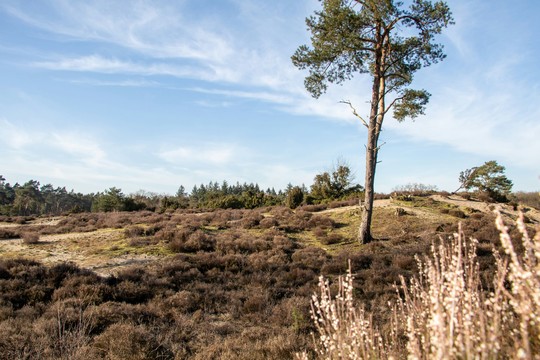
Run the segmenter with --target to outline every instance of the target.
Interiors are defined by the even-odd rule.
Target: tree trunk
[[[368,130],[368,140],[366,148],[365,192],[364,200],[361,207],[362,212],[360,225],[358,239],[361,244],[369,243],[372,239],[371,230],[371,224],[373,211],[374,191],[374,182],[377,159],[377,155],[378,149],[377,145],[378,137],[378,125],[377,127],[379,108],[380,80],[378,76],[375,76],[373,84],[373,88],[370,119]]]
[[[376,151],[374,151],[373,144],[371,140],[372,137],[370,133],[370,140],[367,147],[366,154],[366,166],[365,189],[365,194],[361,209],[362,209],[361,222],[359,230],[358,240],[362,244],[368,243],[372,240],[371,229],[372,216],[373,212],[374,190],[374,180],[376,161]]]
[[[385,110],[385,80],[384,73],[386,49],[384,47],[387,36],[382,37],[380,25],[376,33],[378,33],[377,40],[374,78],[373,79],[371,106],[368,128],[368,140],[366,148],[365,194],[363,203],[361,207],[362,212],[359,230],[358,239],[361,244],[365,244],[371,242],[373,238],[371,234],[371,226],[373,211],[374,193],[374,182],[376,169],[378,150],[378,140],[382,127]]]

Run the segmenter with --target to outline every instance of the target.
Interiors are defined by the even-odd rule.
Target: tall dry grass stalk
[[[526,228],[523,216],[521,212],[516,222],[517,228],[521,235],[521,243],[524,249],[523,255],[519,256],[515,249],[507,227],[503,222],[501,214],[497,212],[496,225],[500,232],[500,239],[505,252],[509,258],[507,279],[510,285],[510,291],[505,291],[505,295],[517,317],[515,326],[511,329],[511,335],[514,339],[514,345],[516,353],[521,358],[540,358],[540,227],[537,231],[535,237],[531,239]]]
[[[419,275],[411,280],[408,285],[402,277],[400,289],[405,296],[398,299],[394,314],[394,329],[405,332],[407,339],[406,351],[409,359],[490,359],[497,358],[503,346],[501,342],[508,319],[507,305],[504,299],[503,289],[505,273],[503,263],[495,276],[495,292],[482,291],[479,267],[476,255],[476,240],[467,241],[461,230],[453,237],[437,245],[432,245],[431,256],[418,261]]]
[[[320,294],[313,294],[311,312],[319,337],[316,341],[316,351],[319,356],[325,359],[387,359],[387,348],[380,333],[374,328],[371,317],[363,308],[356,307],[353,301],[353,277],[349,265],[349,271],[345,277],[340,276],[337,282],[338,288],[336,296],[332,297],[329,281],[322,276],[319,279],[319,286]],[[308,359],[307,353],[297,355],[297,359]]]
[[[421,359],[486,359],[509,358],[540,359],[540,230],[531,240],[521,216],[515,223],[522,236],[521,242],[525,250],[522,257],[516,252],[501,215],[497,213],[496,223],[506,257],[494,252],[497,269],[493,281],[492,292],[482,288],[478,261],[476,256],[477,240],[467,240],[461,230],[451,238],[432,245],[431,256],[418,260],[419,274],[408,282],[402,278],[398,289],[398,299],[395,303],[390,333],[384,338],[372,324],[370,315],[353,305],[353,279],[350,269],[347,277],[338,279],[338,292],[335,297],[331,297],[329,281],[321,277],[319,282],[320,294],[312,296],[312,316],[319,336],[316,340],[316,350],[319,357],[327,359],[387,359],[394,358]],[[297,355],[299,359],[309,359],[306,353]],[[406,336],[406,343],[398,340]]]

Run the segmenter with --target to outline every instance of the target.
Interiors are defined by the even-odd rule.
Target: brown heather
[[[419,274],[408,281],[402,276],[397,290],[399,299],[392,303],[393,315],[389,325],[383,333],[375,326],[371,315],[353,301],[353,279],[350,262],[348,276],[338,278],[336,295],[332,297],[331,286],[328,280],[321,276],[319,280],[319,294],[313,295],[311,314],[317,333],[315,340],[317,357],[329,359],[540,359],[540,230],[533,239],[529,235],[521,214],[516,223],[524,250],[522,257],[517,253],[512,239],[500,213],[496,212],[496,222],[504,255],[494,252],[497,268],[490,290],[485,290],[482,286],[480,267],[477,256],[478,242],[473,239],[467,239],[461,229],[452,237],[432,245],[431,256],[417,259]],[[297,359],[310,359],[308,352],[297,353]]]
[[[513,248],[508,254],[500,241],[494,215],[467,211],[461,231],[478,239],[473,245],[462,236],[462,261],[475,260],[478,266],[468,266],[480,275],[457,277],[450,271],[430,281],[427,264],[420,275],[415,254],[426,264],[428,258],[436,269],[451,268],[443,259],[455,253],[449,249],[436,260],[422,256],[429,253],[433,238],[439,235],[445,239],[433,248],[437,254],[441,244],[445,246],[457,241],[447,237],[458,229],[456,216],[444,216],[433,222],[426,222],[418,216],[408,215],[397,218],[391,209],[380,209],[375,215],[381,239],[359,248],[350,242],[348,230],[356,217],[352,211],[313,213],[303,208],[293,211],[282,206],[267,209],[198,211],[181,210],[159,214],[150,212],[73,214],[62,218],[57,225],[45,226],[33,221],[23,225],[4,228],[0,238],[10,239],[28,232],[46,235],[119,227],[127,249],[144,254],[152,248],[165,252],[158,261],[135,265],[106,278],[72,264],[43,265],[33,260],[0,258],[0,358],[30,359],[289,359],[304,349],[308,358],[340,358],[311,341],[311,336],[323,323],[314,324],[310,319],[310,297],[317,288],[317,278],[333,279],[350,269],[355,281],[340,290],[336,281],[329,281],[324,293],[328,302],[342,290],[341,313],[362,303],[363,308],[346,319],[364,319],[339,343],[360,351],[356,358],[406,358],[409,339],[407,310],[400,311],[400,306],[421,309],[424,292],[414,290],[415,278],[423,286],[438,279],[453,279],[455,287],[479,284],[467,301],[457,301],[453,312],[463,319],[454,323],[456,338],[450,345],[459,344],[468,318],[474,293],[483,296],[484,321],[494,318],[487,310],[496,308],[488,300],[499,295],[506,307],[500,317],[500,339],[489,343],[501,345],[496,357],[537,356],[539,345],[534,297],[521,298],[526,288],[534,288],[532,265],[524,265],[525,246],[518,226],[509,226],[508,234]],[[501,253],[499,264],[511,261],[512,250],[521,264],[506,272],[504,291],[497,292],[497,282],[492,281],[498,265],[493,253],[493,246]],[[419,317],[411,324],[417,331],[420,351],[431,347],[432,324]],[[418,204],[438,211],[442,206],[423,197],[409,202],[407,206]],[[447,303],[452,296],[441,296],[440,314],[445,314]],[[517,280],[526,280],[512,288],[510,274]],[[529,304],[519,313],[513,304]],[[32,251],[54,245],[45,243],[41,246],[27,248]],[[446,285],[441,294],[451,294],[452,286]],[[480,338],[484,340],[491,330],[486,326]],[[432,353],[423,351],[421,359],[433,358]],[[341,243],[332,247],[323,244],[328,241]],[[347,329],[347,322],[340,322],[339,329]],[[436,286],[426,294],[435,294]],[[526,338],[535,340],[526,346]],[[396,302],[399,294],[404,303]]]

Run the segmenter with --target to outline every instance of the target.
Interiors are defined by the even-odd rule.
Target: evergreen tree
[[[373,209],[374,189],[374,182],[379,146],[378,141],[385,115],[392,109],[394,117],[400,122],[408,117],[413,118],[423,113],[430,94],[424,90],[415,90],[408,88],[413,79],[413,74],[422,67],[442,60],[445,56],[440,45],[434,42],[434,36],[453,21],[447,4],[441,1],[434,3],[428,0],[412,0],[408,8],[404,7],[403,2],[395,0],[321,0],[322,9],[306,20],[311,36],[312,48],[305,45],[300,46],[292,57],[293,64],[301,69],[309,69],[309,74],[305,80],[306,89],[316,98],[326,91],[328,83],[341,83],[352,78],[355,73],[369,73],[372,80],[372,91],[369,117],[365,119],[359,115],[352,105],[348,102],[355,114],[367,129],[368,135],[366,150],[365,196],[363,203],[362,219],[359,231],[359,242],[364,243],[371,241],[371,221]]]
[[[507,197],[510,193],[513,185],[512,181],[510,180],[504,175],[505,167],[492,160],[486,162],[481,166],[466,170],[460,173],[460,181],[466,190],[475,190],[488,196],[491,200],[503,202],[507,202]]]
[[[294,186],[288,191],[285,200],[285,205],[292,209],[293,209],[297,207],[302,204],[304,197],[304,192],[301,187],[297,186]]]

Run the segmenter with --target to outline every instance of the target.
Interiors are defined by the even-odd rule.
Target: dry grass
[[[522,213],[517,222],[517,227],[522,236],[521,243],[525,250],[521,258],[515,249],[507,227],[502,221],[502,217],[498,213],[497,226],[500,232],[500,239],[505,252],[509,258],[507,279],[511,286],[510,291],[505,291],[505,295],[508,300],[518,319],[511,332],[515,339],[515,346],[518,354],[523,355],[523,358],[538,358],[540,353],[540,231],[537,231],[535,238],[530,238],[524,222]],[[506,264],[500,261],[500,267]]]
[[[345,278],[339,276],[337,294],[333,298],[329,281],[321,276],[319,280],[320,295],[313,295],[311,312],[319,338],[316,344],[316,352],[321,358],[330,359],[385,359],[387,349],[379,332],[374,327],[371,317],[364,309],[354,306],[353,295],[353,279],[349,265],[349,271]],[[309,359],[306,352],[297,355],[298,359]]]
[[[495,252],[497,268],[490,291],[482,287],[481,274],[477,254],[477,241],[467,239],[461,230],[451,238],[442,240],[432,246],[431,256],[418,260],[419,273],[408,282],[401,276],[401,285],[396,287],[399,296],[393,307],[393,315],[390,326],[382,335],[374,325],[370,315],[353,302],[353,278],[351,272],[344,278],[339,277],[337,294],[332,297],[329,282],[321,277],[319,284],[320,294],[313,296],[311,313],[318,335],[315,342],[318,357],[328,359],[389,359],[397,358],[420,359],[480,359],[513,358],[531,359],[540,357],[540,230],[533,239],[528,234],[522,215],[515,224],[521,235],[521,246],[525,249],[522,257],[517,251],[499,212],[496,221],[505,257]],[[309,359],[307,352],[296,356],[301,359]]]
[[[24,244],[31,245],[36,244],[38,243],[40,239],[40,235],[36,232],[24,232],[22,235],[22,240]]]

